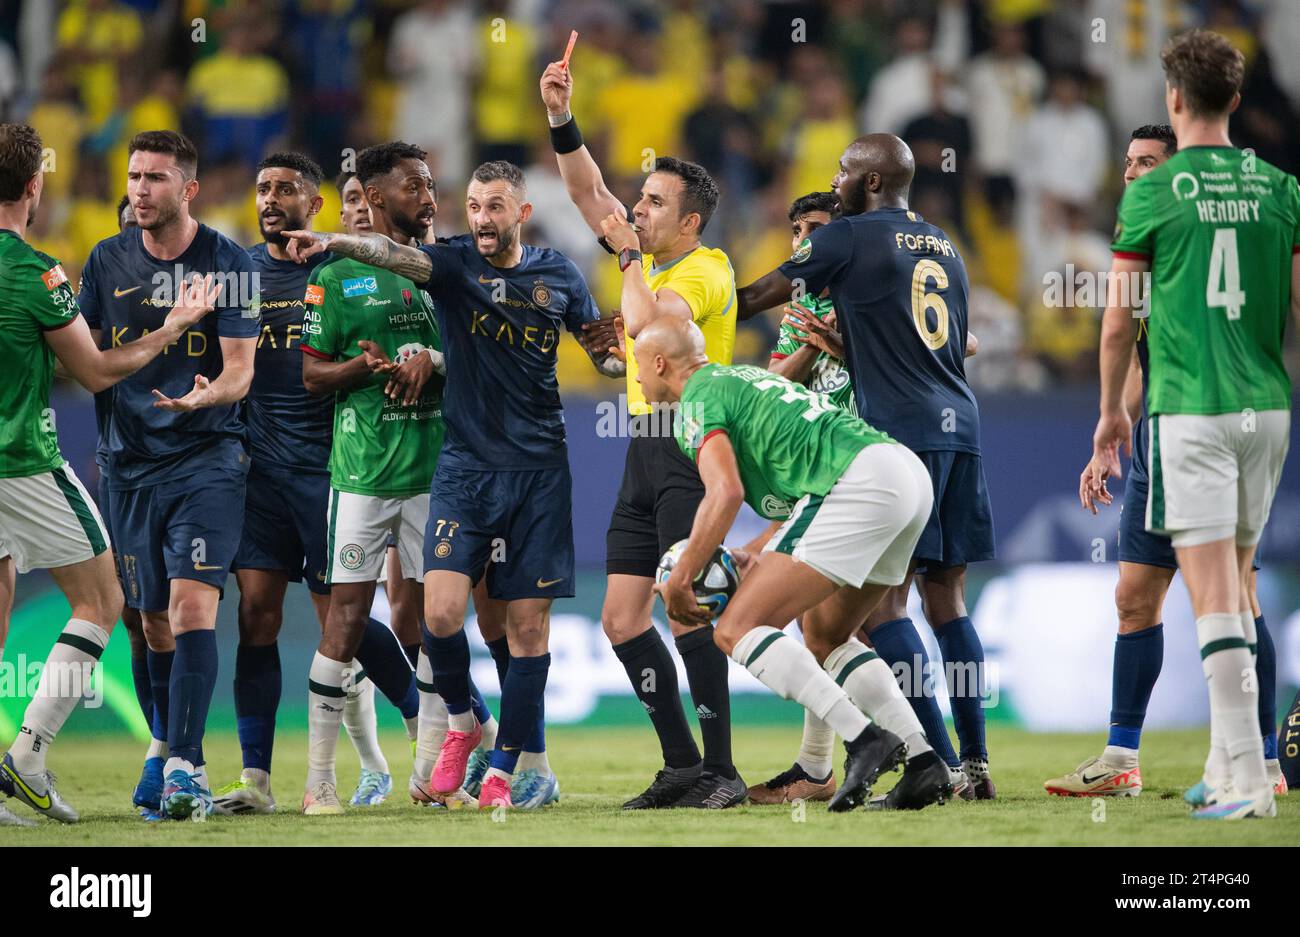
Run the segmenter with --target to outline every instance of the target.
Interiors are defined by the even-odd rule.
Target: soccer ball
[[[717,618],[723,611],[740,583],[734,558],[726,546],[720,546],[692,584],[698,604],[709,612],[710,617]],[[688,540],[681,540],[673,545],[661,558],[656,573],[656,582],[661,583],[666,582],[687,545]]]

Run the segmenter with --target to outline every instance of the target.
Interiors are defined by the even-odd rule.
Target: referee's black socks
[[[665,765],[670,768],[690,768],[700,764],[701,757],[686,720],[680,697],[675,665],[657,629],[652,626],[645,632],[612,648],[623,665],[636,694],[648,713],[660,741]]]
[[[729,686],[728,681],[729,659],[715,643],[713,626],[705,625],[675,637],[676,646],[685,666],[690,691],[703,738],[703,769],[729,779],[736,777],[731,750]]]

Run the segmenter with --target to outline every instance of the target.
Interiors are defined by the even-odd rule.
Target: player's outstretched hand
[[[842,336],[835,328],[836,322],[832,319],[833,313],[829,313],[825,319],[821,319],[799,306],[792,304],[788,304],[783,307],[784,321],[798,330],[803,330],[804,335],[797,331],[792,335],[796,340],[806,345],[811,345],[843,361],[845,355]]]
[[[298,263],[303,263],[310,258],[327,250],[328,246],[328,235],[304,230],[283,231],[282,236],[287,239],[287,251],[291,259]]]
[[[155,397],[153,407],[173,412],[189,412],[211,405],[210,381],[202,375],[195,375],[194,388],[182,398],[169,398],[156,388],[151,391]]]
[[[1098,504],[1107,506],[1111,504],[1113,499],[1107,488],[1108,473],[1103,466],[1094,460],[1090,460],[1081,473],[1079,487],[1081,506],[1096,516]]]
[[[179,300],[166,317],[165,325],[173,328],[179,333],[183,333],[198,322],[214,309],[221,292],[221,284],[214,284],[214,276],[209,274],[201,279],[196,275],[181,287]]]
[[[541,95],[548,113],[558,117],[569,110],[573,84],[571,72],[562,62],[557,61],[549,64],[544,71],[540,83]]]
[[[392,373],[397,370],[397,365],[393,363],[378,345],[368,340],[359,340],[357,343],[362,352],[362,357],[372,373]]]
[[[671,620],[690,625],[702,625],[711,623],[711,619],[707,611],[698,604],[693,589],[685,576],[679,576],[674,572],[666,582],[655,584],[654,588],[660,595],[664,602],[667,614]]]
[[[618,360],[626,363],[626,348],[623,318],[615,311],[613,318],[604,318],[582,324],[582,333],[579,340],[585,351],[592,357],[598,357],[607,353],[613,356]]]
[[[1094,435],[1093,462],[1097,463],[1102,472],[1101,479],[1111,477],[1122,478],[1122,469],[1120,463],[1119,454],[1122,448],[1125,455],[1131,455],[1132,441],[1132,420],[1122,407],[1114,411],[1102,413],[1098,421]]]
[[[418,402],[424,387],[431,378],[435,370],[430,354],[422,352],[413,356],[398,366],[392,373],[392,377],[385,388],[385,394],[394,401],[398,401],[407,406],[414,405]]]

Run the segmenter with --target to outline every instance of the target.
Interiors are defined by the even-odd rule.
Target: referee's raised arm
[[[542,99],[546,107],[552,145],[556,153],[559,170],[571,199],[594,234],[603,239],[602,220],[613,213],[626,214],[626,209],[606,187],[601,172],[584,143],[581,133],[570,110],[573,82],[571,70],[563,62],[553,62],[544,70],[540,83]]]

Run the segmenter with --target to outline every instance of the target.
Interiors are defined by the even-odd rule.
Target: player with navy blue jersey
[[[130,642],[133,685],[142,714],[150,728],[151,737],[140,779],[132,793],[132,803],[143,811],[155,811],[161,796],[166,746],[165,715],[156,707],[149,665],[150,655],[139,610],[123,605],[121,617]],[[94,405],[97,430],[96,463],[99,473],[96,497],[111,539],[112,529],[109,523],[108,426],[112,409],[112,387],[94,395]],[[129,197],[124,195],[118,205],[119,232],[136,224]],[[92,330],[92,335],[97,345],[100,339],[99,330]]]
[[[1163,661],[1162,605],[1178,565],[1171,537],[1146,530],[1145,518],[1149,487],[1146,403],[1150,356],[1145,319],[1139,325],[1124,390],[1125,405],[1133,422],[1132,459],[1124,489],[1120,520],[1116,598],[1119,626],[1115,645],[1110,722],[1107,744],[1100,756],[1087,759],[1071,773],[1044,781],[1046,792],[1062,796],[1138,796],[1143,789],[1138,750],[1147,706]],[[1286,793],[1287,785],[1278,756],[1276,732],[1276,656],[1273,642],[1258,602],[1252,574],[1249,599],[1255,619],[1258,649],[1257,673],[1260,681],[1259,719],[1269,777],[1278,795]],[[1125,186],[1163,163],[1178,150],[1173,128],[1163,123],[1134,129],[1125,156]],[[1081,506],[1095,514],[1098,504],[1109,505],[1113,499],[1095,461],[1090,460],[1079,478]]]
[[[520,231],[531,214],[521,170],[509,163],[489,162],[476,169],[467,192],[468,235],[414,249],[377,235],[358,237],[293,232],[300,251],[328,249],[408,276],[434,297],[446,357],[445,440],[431,489],[424,550],[426,643],[435,682],[449,713],[449,728],[429,782],[434,791],[449,795],[461,786],[470,754],[482,733],[470,705],[469,650],[462,624],[472,585],[486,571],[489,595],[508,601],[507,628],[511,654],[502,693],[500,728],[479,799],[480,806],[511,805],[510,781],[527,736],[536,725],[550,661],[547,646],[551,600],[573,594],[573,550],[570,470],[556,372],[556,349],[563,331],[575,332],[600,316],[578,269],[559,252],[523,245]],[[606,353],[592,359],[606,372],[621,371],[622,365]]]
[[[968,278],[963,260],[945,233],[909,209],[907,199],[915,164],[907,144],[891,134],[872,134],[851,142],[841,158],[833,184],[842,216],[812,233],[780,268],[740,291],[741,317],[827,289],[839,319],[835,340],[841,341],[861,418],[914,450],[930,471],[935,490],[933,513],[915,549],[914,564],[928,617],[947,665],[955,724],[961,744],[961,760],[950,745],[936,699],[922,691],[908,694],[932,744],[950,767],[955,790],[964,798],[995,796],[988,776],[982,704],[983,651],[963,601],[966,564],[994,558],[994,541],[991,511],[981,462],[978,406],[965,377],[964,360],[968,352]],[[887,596],[863,626],[877,650],[891,665],[928,668],[924,647],[906,612],[912,576]],[[802,318],[803,327],[825,330],[811,317]]]
[[[172,818],[184,818],[211,805],[200,743],[217,671],[215,613],[240,537],[248,458],[239,403],[250,386],[260,320],[255,272],[244,249],[189,216],[189,203],[198,193],[197,154],[191,141],[170,130],[137,134],[129,144],[128,193],[138,225],[97,244],[85,265],[78,301],[90,327],[100,329],[101,347],[118,347],[158,328],[184,280],[196,274],[212,274],[221,289],[216,312],[186,332],[176,346],[115,387],[108,439],[110,513],[128,605],[143,612],[157,706],[167,712],[168,748],[161,809]]]

